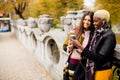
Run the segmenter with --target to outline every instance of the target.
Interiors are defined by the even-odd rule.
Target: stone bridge
[[[61,29],[56,29],[52,30],[52,28],[50,31],[43,33],[41,32],[39,28],[33,28],[21,26],[17,26],[17,28],[14,26],[12,26],[12,32],[16,35],[18,39],[26,48],[30,53],[32,55],[39,61],[40,65],[42,65],[48,72],[49,73],[53,76],[55,80],[62,80],[62,73],[64,64],[68,56],[63,50],[62,47],[64,40],[66,36],[65,32]]]
[[[49,73],[41,66],[40,65],[38,60],[30,54],[30,53],[26,48],[25,46],[21,44],[21,42],[17,39],[16,35],[11,32],[1,33],[0,31],[0,80],[53,80],[53,79]]]
[[[64,65],[65,62],[68,56],[63,50],[62,47],[64,41],[70,29],[76,26],[80,20],[81,18],[81,17],[85,11],[86,10],[81,10],[79,11],[68,11],[66,16],[63,16],[59,19],[61,20],[61,24],[59,25],[57,29],[52,29],[51,26],[53,22],[53,18],[50,18],[49,15],[45,14],[46,15],[40,15],[40,17],[36,19],[34,18],[29,18],[28,20],[24,20],[20,19],[15,21],[11,20],[11,33],[13,33],[17,38],[25,47],[29,52],[30,55],[34,56],[42,67],[56,80],[62,80],[62,73]],[[7,45],[10,47],[10,46],[12,47],[11,45]],[[38,80],[40,79],[36,79],[34,80]],[[47,79],[45,80],[49,80],[51,79]],[[118,44],[119,48],[120,48],[120,47]],[[28,79],[31,80],[33,79]],[[40,80],[42,80],[41,78]]]

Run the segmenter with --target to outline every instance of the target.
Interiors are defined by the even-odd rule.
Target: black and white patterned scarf
[[[94,31],[94,34],[90,44],[89,50],[93,52],[93,53],[97,52],[95,50],[96,43],[101,37],[110,27],[108,24],[104,24],[101,28]],[[94,80],[94,62],[91,60],[87,59],[86,67],[85,80]]]
[[[94,51],[95,51],[94,48],[95,50],[96,43],[99,39],[100,41],[100,39],[105,32],[109,29],[110,29],[110,26],[108,24],[104,24],[102,27],[94,31],[94,33],[93,37],[91,41],[89,50]]]

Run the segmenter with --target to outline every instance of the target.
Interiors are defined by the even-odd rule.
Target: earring
[[[103,25],[105,22],[105,20],[103,20]]]

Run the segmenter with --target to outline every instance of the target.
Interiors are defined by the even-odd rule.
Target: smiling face
[[[83,25],[85,29],[88,29],[91,25],[91,19],[89,15],[86,15],[84,19],[83,20]]]
[[[93,17],[94,21],[94,25],[95,29],[99,29],[104,23],[104,20],[99,18],[100,17],[95,16]]]

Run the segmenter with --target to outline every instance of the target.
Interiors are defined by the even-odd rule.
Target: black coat
[[[98,38],[94,48],[94,51],[90,51],[89,48],[86,47],[83,51],[81,55],[91,60],[95,63],[95,69],[98,70],[103,70],[112,68],[112,60],[114,49],[116,45],[116,40],[115,35],[110,28],[109,30],[107,30],[104,34],[99,37]]]
[[[85,75],[86,63],[87,59],[84,59],[80,60],[80,61],[75,71],[73,76],[73,80],[85,80]]]

